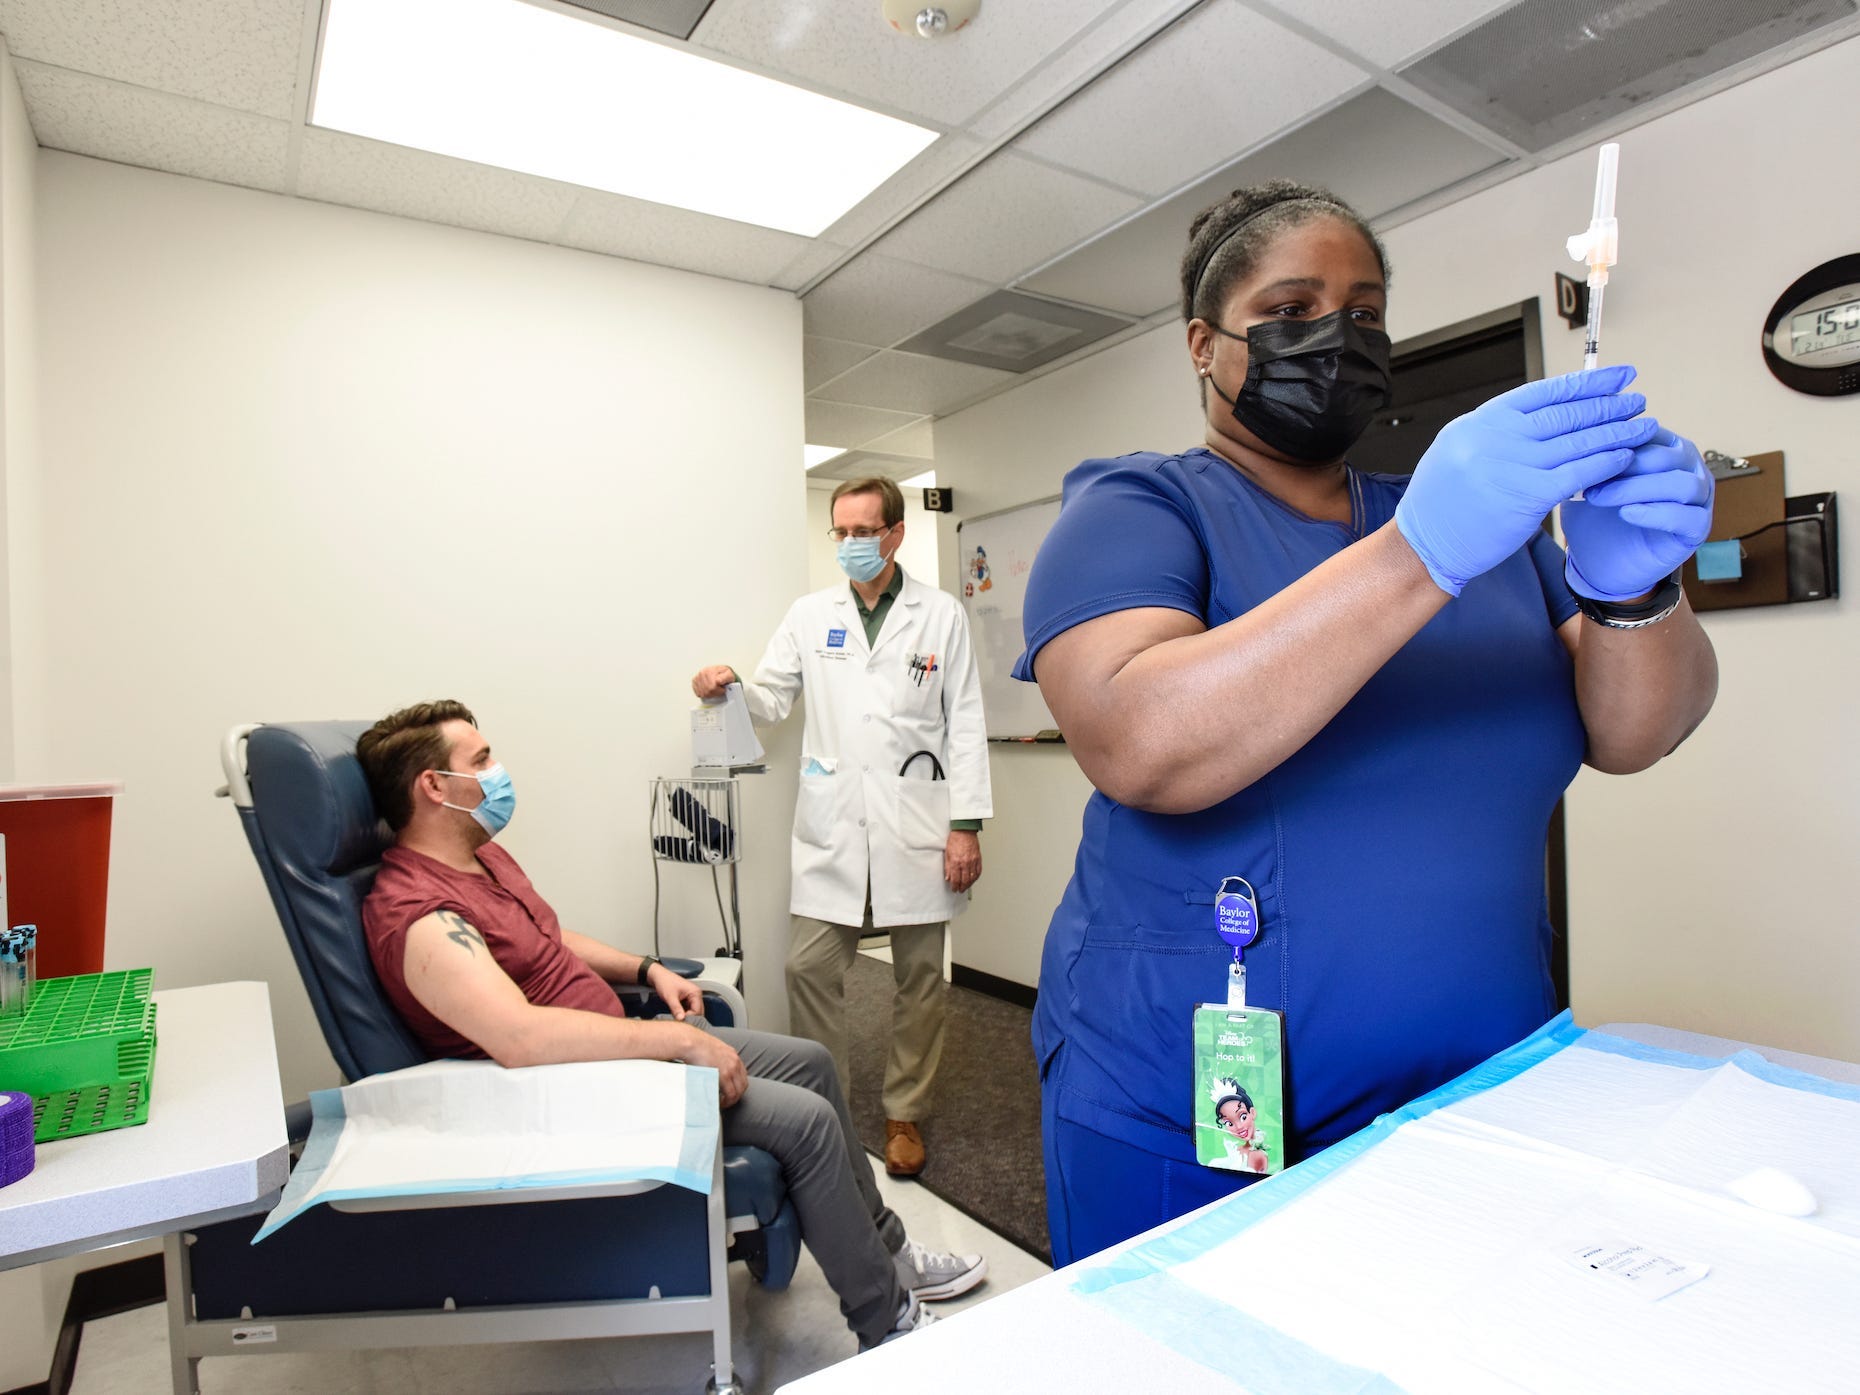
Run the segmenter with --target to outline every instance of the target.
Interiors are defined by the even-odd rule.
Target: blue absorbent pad
[[[1731,1067],[1767,1085],[1831,1100],[1860,1102],[1860,1086],[1841,1084],[1772,1064],[1749,1050],[1726,1060],[1661,1049],[1578,1028],[1567,1011],[1527,1038],[1438,1089],[1381,1118],[1352,1137],[1281,1174],[1244,1189],[1183,1224],[1096,1263],[1088,1261],[1071,1285],[1073,1292],[1198,1363],[1243,1383],[1253,1395],[1395,1395],[1402,1389],[1380,1373],[1349,1364],[1181,1279],[1174,1271],[1238,1237],[1259,1222],[1323,1188],[1374,1153],[1406,1125],[1469,1102],[1577,1046],[1638,1062],[1704,1073]],[[1438,1120],[1452,1130],[1490,1130],[1477,1116],[1493,1113],[1483,1104]],[[1513,1135],[1520,1151],[1557,1149],[1557,1134],[1550,1132],[1541,1144]]]
[[[716,1070],[652,1061],[591,1062],[508,1070],[489,1062],[443,1061],[367,1079],[341,1089],[312,1092],[312,1132],[279,1202],[253,1239],[256,1244],[312,1205],[335,1201],[640,1182],[665,1183],[709,1195],[721,1130]]]

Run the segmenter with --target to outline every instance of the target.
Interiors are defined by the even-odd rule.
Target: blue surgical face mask
[[[863,538],[847,537],[838,544],[837,559],[842,570],[852,580],[860,583],[871,581],[883,571],[887,561],[882,555],[878,537]]]
[[[516,801],[511,777],[500,762],[478,774],[443,771],[436,772],[448,777],[474,779],[479,783],[483,796],[480,804],[471,808],[448,803],[443,806],[467,813],[492,839],[507,826],[514,812]]]

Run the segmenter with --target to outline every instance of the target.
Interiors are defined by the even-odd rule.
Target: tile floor
[[[701,1395],[709,1375],[709,1336],[691,1335],[481,1346],[208,1358],[200,1367],[202,1395],[564,1395],[568,1392],[625,1391],[632,1395]],[[857,1347],[817,1266],[805,1253],[789,1290],[772,1294],[756,1287],[740,1264],[731,1268],[737,1378],[752,1395],[771,1395],[780,1385],[852,1355]],[[72,1387],[73,1395],[161,1395],[170,1389],[164,1308],[151,1306],[87,1325]],[[989,1278],[977,1291],[937,1307],[944,1314],[981,1302],[1048,1272],[1047,1266],[911,1182],[891,1179],[879,1171],[879,1185],[913,1237],[942,1249],[983,1251],[989,1260]]]

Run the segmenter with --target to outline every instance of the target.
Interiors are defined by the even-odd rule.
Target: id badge
[[[1212,1168],[1254,1174],[1277,1174],[1285,1166],[1281,1014],[1271,1010],[1202,1004],[1193,1011],[1194,1074],[1194,1131],[1198,1163]]]

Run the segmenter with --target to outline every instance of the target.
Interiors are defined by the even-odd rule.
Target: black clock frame
[[[1777,354],[1773,346],[1775,332],[1787,314],[1806,300],[1839,286],[1860,282],[1860,252],[1835,258],[1816,267],[1792,283],[1776,302],[1765,321],[1761,341],[1764,360],[1771,373],[1785,386],[1805,394],[1820,396],[1839,396],[1860,393],[1860,362],[1828,367],[1804,367]]]

